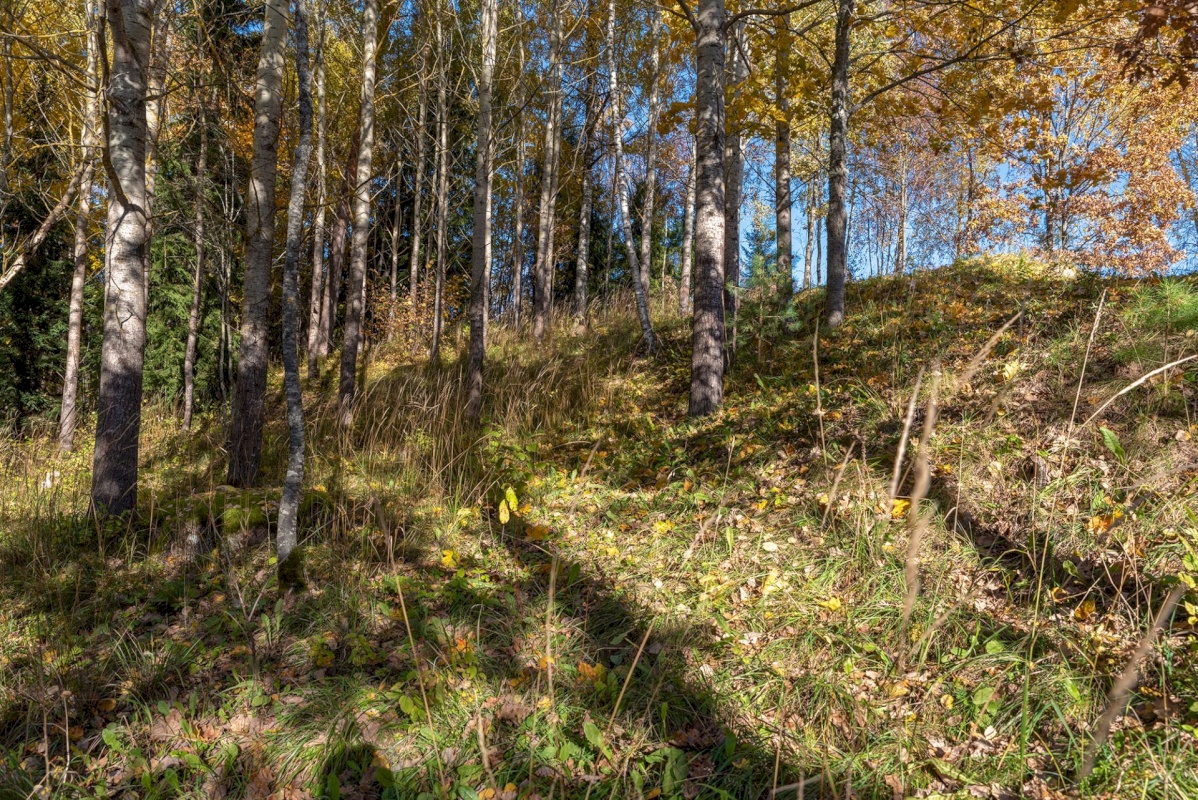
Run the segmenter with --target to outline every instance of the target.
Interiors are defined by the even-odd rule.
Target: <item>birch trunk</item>
[[[491,221],[492,188],[491,183],[492,117],[492,85],[497,45],[497,0],[483,0],[481,8],[482,55],[478,81],[478,110],[473,225],[469,359],[466,417],[473,424],[480,420],[482,411],[487,311],[489,300],[489,285],[488,276],[492,253]]]
[[[299,134],[292,167],[292,182],[289,200],[283,278],[282,324],[283,328],[283,356],[289,442],[288,465],[278,514],[277,543],[277,572],[281,588],[289,588],[302,583],[297,531],[297,517],[302,490],[304,466],[304,422],[299,367],[299,268],[308,164],[311,152],[313,114],[308,59],[308,38],[305,0],[295,0],[294,18],[299,115]],[[371,31],[370,5],[374,0],[367,0],[367,25]]]
[[[790,76],[790,41],[785,17],[778,17],[776,36],[775,91],[778,116],[775,127],[775,203],[778,285],[783,302],[788,302],[793,292],[792,204],[791,187],[791,125],[788,92]]]
[[[740,273],[739,231],[744,169],[742,142],[739,121],[731,121],[725,114],[726,136],[724,146],[725,166],[724,249],[723,263],[725,283],[724,292],[725,317],[732,320],[733,332],[725,344],[729,357],[735,356],[736,343],[735,329],[739,300],[738,294]],[[730,53],[727,79],[731,81],[733,92],[745,76],[745,65],[740,46],[741,28],[740,24],[727,36],[726,47]]]
[[[692,362],[688,414],[693,417],[710,415],[722,405],[724,364],[724,253],[725,241],[724,108],[725,28],[726,14],[723,0],[702,0],[698,3],[696,18],[696,226],[694,311],[692,326]]]
[[[641,267],[638,261],[635,242],[631,228],[631,219],[623,160],[623,116],[615,47],[615,0],[608,1],[607,35],[610,109],[612,116],[612,135],[614,162],[613,191],[617,198],[620,220],[632,281],[638,316],[648,349],[652,353],[656,348],[656,340],[649,315],[647,295],[644,284],[640,280]],[[648,271],[649,267],[645,264],[644,269]]]
[[[846,200],[847,165],[847,139],[849,115],[849,95],[848,74],[850,55],[850,38],[856,0],[838,0],[832,73],[832,94],[830,110],[830,130],[827,231],[827,286],[825,306],[825,318],[827,326],[835,329],[844,321],[847,256],[847,223]]]
[[[587,311],[592,209],[593,205],[594,116],[595,112],[594,71],[588,71],[584,103],[584,121],[581,146],[582,156],[581,196],[574,290],[573,297],[574,315],[579,322],[585,322]]]
[[[327,305],[324,301],[326,279],[325,272],[325,239],[327,194],[326,183],[326,113],[324,47],[325,25],[322,18],[317,27],[313,69],[316,120],[315,127],[316,144],[315,151],[317,194],[312,223],[312,276],[310,294],[307,346],[307,370],[309,379],[317,374],[323,315]],[[321,15],[317,4],[317,17]]]
[[[69,303],[68,334],[58,442],[60,452],[70,452],[73,448],[78,415],[78,394],[82,336],[83,298],[88,260],[88,238],[91,208],[91,194],[94,170],[99,101],[98,97],[100,12],[95,0],[85,0],[84,9],[88,34],[86,72],[87,95],[81,134],[81,155],[85,169],[80,181],[74,228],[73,255],[73,270]]]
[[[518,115],[516,138],[514,220],[512,251],[512,267],[513,271],[512,300],[514,326],[518,329],[520,325],[523,297],[523,271],[525,255],[524,250],[524,207],[525,203],[524,182],[526,163],[524,143],[525,126],[522,110]]]
[[[256,79],[255,114],[251,174],[245,197],[246,247],[240,345],[234,394],[229,452],[228,482],[235,486],[251,486],[257,483],[261,453],[268,354],[268,314],[270,299],[270,273],[274,235],[277,152],[282,96],[283,53],[287,31],[287,3],[283,0],[266,0],[262,46]]]
[[[125,513],[136,507],[145,339],[146,299],[143,271],[146,240],[146,65],[149,58],[152,3],[145,0],[106,0],[106,14],[113,45],[108,85],[107,156],[110,186],[106,246],[107,257],[104,324],[91,497],[91,511],[98,515]]]
[[[547,69],[550,76],[548,94],[549,105],[544,140],[536,255],[533,274],[533,337],[538,342],[543,339],[547,329],[553,288],[552,239],[555,220],[555,195],[560,143],[561,88],[561,59],[562,11],[551,3],[552,25]]]
[[[200,144],[195,173],[195,203],[194,232],[195,264],[184,359],[184,402],[182,427],[185,432],[190,430],[194,406],[195,362],[200,318],[203,279],[205,264],[205,194],[206,190],[208,141],[207,122],[204,104],[201,100],[199,112]]]
[[[171,9],[164,3],[157,5],[151,13],[152,18],[150,59],[148,69],[146,170],[146,198],[145,205],[147,230],[146,242],[152,241],[155,220],[153,206],[155,201],[157,177],[159,168],[158,147],[162,125],[167,113],[166,81],[171,41]],[[143,279],[147,298],[149,294],[152,259],[151,247],[147,246],[144,255]]]
[[[690,168],[687,178],[684,211],[680,282],[679,289],[679,312],[684,315],[691,311],[691,291],[694,233],[694,223],[696,199],[696,174],[694,153],[692,153]]]
[[[436,21],[436,39],[438,54],[438,80],[436,194],[436,228],[435,235],[436,257],[436,271],[434,293],[434,311],[432,343],[430,353],[430,361],[435,365],[439,362],[440,344],[442,329],[444,281],[446,272],[448,209],[448,137],[447,66],[445,62],[443,25],[439,6]]]
[[[815,180],[813,179],[807,184],[806,223],[806,235],[804,259],[804,269],[803,286],[804,290],[811,288],[812,284],[813,270],[812,256],[815,236],[816,238],[815,217]]]
[[[418,94],[418,117],[415,135],[416,139],[416,155],[413,184],[413,196],[411,249],[409,265],[409,297],[413,312],[415,310],[420,272],[421,245],[423,237],[422,210],[423,200],[423,186],[426,167],[427,118],[428,102],[426,86],[427,76],[427,44],[422,51],[420,74],[420,86]]]
[[[395,178],[393,183],[394,199],[392,227],[391,231],[390,282],[387,336],[388,340],[393,339],[395,325],[396,307],[398,300],[398,279],[400,258],[399,253],[401,233],[401,205],[400,201],[402,184],[403,168],[402,160],[397,158],[395,169]]]
[[[656,170],[657,132],[659,116],[659,89],[661,22],[661,12],[655,4],[651,7],[651,45],[650,70],[647,102],[648,108],[648,126],[646,134],[646,164],[645,187],[641,218],[640,264],[643,268],[639,277],[647,299],[650,289],[649,276],[652,252],[652,232],[657,179]]]
[[[340,426],[348,430],[353,418],[353,406],[356,390],[357,365],[364,316],[368,239],[370,227],[370,187],[375,129],[374,94],[375,96],[378,0],[365,0],[365,11],[363,23],[363,77],[359,126],[359,144],[356,167],[353,200],[353,224],[350,269],[348,285],[339,388]]]

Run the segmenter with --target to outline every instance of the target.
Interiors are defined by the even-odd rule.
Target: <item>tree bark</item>
[[[724,143],[725,190],[726,194],[724,207],[724,247],[723,264],[725,284],[724,289],[725,321],[731,319],[733,328],[732,334],[726,337],[725,345],[729,360],[734,357],[736,345],[735,327],[739,302],[740,259],[739,234],[744,168],[742,141],[739,122],[725,113],[726,137]],[[741,28],[739,23],[728,33],[725,45],[729,52],[727,77],[733,90],[744,80],[747,66],[741,52]]]
[[[313,68],[313,77],[315,100],[315,134],[316,138],[315,151],[317,194],[312,223],[312,278],[311,282],[307,344],[307,372],[310,379],[318,373],[318,358],[323,327],[323,317],[327,304],[324,299],[326,282],[325,267],[326,206],[327,200],[326,167],[326,107],[324,53],[325,23],[322,18],[317,26]],[[317,17],[321,16],[317,4]]]
[[[84,0],[84,11],[88,35],[86,76],[87,92],[81,135],[81,154],[84,170],[80,180],[74,229],[73,254],[73,268],[68,317],[68,335],[58,441],[60,451],[66,453],[73,449],[75,431],[77,426],[79,376],[82,341],[83,297],[88,261],[88,240],[99,106],[98,90],[99,78],[99,61],[100,12],[96,0]]]
[[[792,204],[791,187],[791,124],[788,92],[790,77],[790,37],[785,15],[777,17],[775,79],[775,91],[778,116],[776,120],[775,141],[775,204],[778,286],[783,302],[788,302],[793,292]]]
[[[540,202],[538,217],[537,246],[533,275],[533,337],[538,342],[544,338],[548,325],[553,287],[553,268],[552,240],[555,215],[557,173],[560,150],[561,84],[561,59],[562,11],[554,4],[551,9],[552,17],[547,71],[549,75],[548,101],[549,105],[544,139]]]
[[[640,264],[643,268],[639,278],[647,299],[650,289],[650,268],[652,253],[652,234],[657,178],[656,172],[657,132],[660,111],[659,90],[661,23],[661,13],[655,3],[650,8],[651,18],[650,30],[651,46],[649,83],[647,97],[648,125],[646,133],[646,173],[641,218]]]
[[[686,190],[684,210],[682,251],[681,255],[679,295],[679,312],[684,315],[691,311],[691,292],[694,234],[694,223],[696,200],[696,164],[693,152],[686,182]]]
[[[421,245],[423,237],[422,209],[423,203],[423,187],[426,168],[427,117],[428,101],[426,84],[427,78],[427,45],[422,49],[418,96],[418,114],[415,134],[416,142],[416,153],[414,169],[411,247],[409,266],[409,297],[413,312],[415,309],[420,273]]]
[[[724,364],[724,253],[725,243],[724,106],[725,30],[726,14],[723,0],[700,0],[696,15],[696,222],[694,311],[692,325],[692,362],[688,414],[694,418],[711,414],[722,405]]]
[[[481,418],[484,383],[483,371],[485,358],[487,310],[489,303],[489,266],[492,256],[491,216],[492,208],[491,164],[492,156],[492,85],[496,54],[498,0],[483,0],[481,7],[481,37],[482,54],[478,80],[478,110],[473,224],[469,359],[466,419],[476,425]]]
[[[815,219],[815,181],[813,178],[807,185],[806,222],[806,235],[804,261],[803,290],[809,289],[812,285],[813,268],[812,257],[814,242],[816,236]]]
[[[365,11],[363,25],[363,77],[359,126],[359,143],[353,197],[353,228],[339,388],[339,421],[342,428],[348,429],[353,420],[353,406],[356,390],[357,362],[364,318],[366,265],[370,222],[370,187],[375,129],[375,114],[374,101],[376,77],[377,28],[378,6],[377,0],[365,0]]]
[[[395,325],[396,307],[398,300],[398,280],[400,256],[401,220],[401,195],[403,168],[402,159],[397,155],[393,185],[394,199],[391,234],[389,306],[387,336],[388,340],[393,339]]]
[[[205,203],[207,175],[208,133],[205,104],[201,99],[199,107],[200,144],[195,173],[195,202],[194,233],[195,265],[184,359],[184,402],[182,428],[185,432],[190,430],[194,406],[195,362],[200,320],[203,278],[205,265]]]
[[[906,265],[906,243],[907,209],[909,198],[908,177],[904,166],[899,177],[899,194],[896,218],[896,241],[894,271],[897,276],[904,273]]]
[[[649,352],[655,352],[656,340],[649,315],[647,295],[644,284],[640,280],[641,267],[638,261],[636,246],[631,227],[631,218],[623,159],[623,113],[617,66],[615,31],[615,0],[608,0],[607,38],[609,77],[609,90],[614,166],[613,191],[617,199],[620,220],[631,276],[638,316]],[[643,268],[648,271],[648,264]]]
[[[576,320],[584,323],[587,314],[591,227],[591,219],[593,207],[593,175],[595,119],[595,72],[588,67],[584,103],[584,122],[580,146],[582,154],[581,199],[579,217],[579,226],[573,299],[573,309]]]
[[[512,265],[513,273],[512,296],[513,324],[518,329],[520,325],[523,299],[523,270],[525,257],[524,248],[524,209],[525,201],[524,184],[526,164],[524,141],[525,128],[523,111],[518,112],[515,143],[516,147],[515,170],[514,222],[512,248]]]
[[[830,130],[827,231],[827,286],[825,306],[825,320],[828,327],[836,328],[844,321],[847,260],[847,222],[846,199],[847,169],[847,137],[849,117],[849,89],[850,37],[857,0],[838,0],[832,73],[832,96],[830,110]]]
[[[90,508],[95,515],[120,514],[136,508],[145,336],[146,298],[143,274],[146,240],[146,65],[149,59],[152,3],[145,0],[106,0],[106,14],[113,44],[108,84],[107,155],[110,183],[106,250],[107,254],[105,311]]]
[[[438,6],[436,21],[436,41],[438,53],[438,80],[436,192],[436,224],[435,237],[437,273],[435,277],[433,330],[430,360],[433,365],[439,364],[440,345],[443,323],[443,295],[447,264],[447,238],[449,193],[448,180],[448,160],[449,156],[448,133],[449,128],[447,91],[448,87],[448,67],[445,61],[443,25],[441,8]]]
[[[289,200],[283,279],[282,315],[284,378],[287,406],[289,453],[287,470],[278,514],[277,543],[277,572],[281,588],[288,588],[301,583],[300,555],[298,550],[297,517],[302,490],[304,467],[304,420],[299,369],[299,270],[307,173],[312,144],[313,111],[308,60],[308,36],[305,0],[295,0],[294,18],[299,115],[299,134],[292,167],[292,182]],[[367,30],[373,30],[370,9],[373,0],[367,0]]]
[[[228,482],[235,486],[251,486],[257,484],[262,443],[265,392],[268,361],[268,314],[270,299],[270,272],[274,236],[277,145],[281,115],[283,54],[287,31],[287,6],[284,0],[266,0],[262,44],[256,79],[255,112],[251,174],[245,197],[246,241],[240,347],[233,401],[229,457]]]
[[[156,195],[157,176],[159,168],[158,145],[162,125],[167,113],[166,77],[170,57],[172,8],[162,2],[152,10],[151,49],[148,70],[146,170],[146,198],[145,205],[147,230],[146,241],[152,242],[155,221],[153,208]],[[149,295],[152,260],[151,247],[147,245],[144,254],[143,278],[147,299]]]

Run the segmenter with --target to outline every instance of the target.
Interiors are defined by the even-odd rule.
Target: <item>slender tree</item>
[[[691,293],[696,193],[695,159],[692,144],[692,155],[686,179],[686,189],[684,207],[682,250],[681,255],[679,294],[679,310],[683,315],[691,311]]]
[[[615,0],[608,1],[607,40],[609,80],[609,97],[614,168],[613,183],[613,193],[617,199],[620,220],[632,281],[638,316],[649,352],[656,350],[656,340],[649,315],[646,285],[640,279],[641,268],[639,264],[632,230],[623,154],[623,111],[617,66],[615,30]]]
[[[112,44],[107,90],[108,98],[105,164],[109,174],[109,201],[106,246],[107,257],[104,322],[91,499],[94,514],[121,514],[136,507],[146,315],[146,296],[143,276],[145,251],[148,246],[146,208],[146,98],[153,0],[107,0],[106,13]]]
[[[432,341],[430,352],[430,362],[438,365],[443,322],[443,294],[447,268],[449,184],[448,180],[449,138],[448,75],[443,27],[442,10],[438,0],[435,24],[438,72],[436,167],[436,224],[435,229],[436,271],[434,287],[434,307]]]
[[[547,330],[552,299],[554,263],[552,239],[555,220],[557,174],[561,143],[560,133],[562,98],[561,62],[563,11],[556,3],[550,2],[551,26],[547,69],[549,77],[547,117],[542,155],[541,188],[538,217],[537,244],[533,275],[533,336],[536,341],[541,341]]]
[[[313,85],[315,97],[315,132],[316,204],[313,210],[312,231],[312,267],[307,344],[307,370],[309,377],[316,375],[318,368],[318,358],[324,311],[327,305],[324,301],[325,271],[325,238],[327,193],[326,172],[326,107],[324,49],[325,25],[317,0],[316,9],[317,22],[313,64]]]
[[[359,138],[353,196],[353,229],[339,389],[339,423],[345,429],[352,423],[358,358],[364,315],[368,238],[370,227],[370,183],[372,175],[375,128],[375,97],[378,14],[378,0],[366,0],[363,27],[363,75],[359,124]]]
[[[725,202],[724,147],[724,81],[726,30],[726,13],[723,0],[700,0],[694,14],[684,5],[696,34],[696,215],[694,311],[692,325],[692,363],[688,412],[690,416],[705,416],[718,409],[723,400],[724,350],[724,206]]]
[[[827,230],[827,283],[825,307],[825,320],[828,327],[836,328],[844,321],[845,289],[847,266],[847,208],[846,203],[848,126],[850,107],[849,89],[850,37],[856,9],[856,0],[837,0],[834,48],[831,75],[830,121]]]
[[[409,297],[413,310],[415,307],[420,276],[423,221],[422,210],[424,190],[424,178],[426,171],[427,115],[428,107],[427,72],[428,48],[427,41],[422,49],[419,72],[418,103],[418,114],[414,135],[416,146],[413,181],[413,197],[411,231],[411,246],[409,264]]]
[[[652,256],[652,234],[657,178],[656,162],[658,138],[657,131],[660,113],[659,77],[661,57],[661,13],[655,3],[650,6],[650,67],[648,79],[647,104],[648,125],[646,135],[644,196],[641,213],[641,235],[639,264],[643,267],[638,277],[647,298],[650,289],[649,275]]]
[[[308,164],[312,147],[313,109],[308,57],[308,32],[306,0],[295,0],[294,13],[295,55],[298,88],[299,132],[292,168],[292,184],[289,198],[284,262],[282,311],[284,379],[286,393],[289,449],[288,465],[278,515],[277,544],[277,572],[281,586],[290,587],[300,583],[301,574],[297,530],[297,518],[303,483],[305,444],[299,357],[299,270]]]
[[[469,363],[467,381],[468,395],[465,417],[474,424],[481,418],[482,410],[487,311],[489,300],[488,268],[492,257],[492,164],[492,84],[496,57],[498,0],[483,0],[481,7],[481,62],[478,74],[478,109],[473,223]]]
[[[268,362],[268,313],[270,301],[270,271],[274,235],[277,152],[282,96],[283,54],[287,31],[287,8],[285,0],[266,0],[260,59],[258,64],[255,93],[255,113],[251,173],[245,196],[246,246],[240,345],[231,419],[228,480],[233,486],[251,486],[257,483],[262,443],[265,392]]]
[[[61,452],[70,452],[73,448],[78,415],[78,394],[82,343],[84,290],[88,261],[88,247],[99,103],[100,8],[94,0],[84,0],[84,11],[87,30],[86,93],[83,123],[81,127],[81,155],[84,171],[80,181],[74,225],[73,258],[73,270],[68,311],[68,336],[59,427],[58,445]]]
[[[793,260],[792,239],[791,148],[791,124],[788,94],[790,81],[790,52],[791,44],[786,15],[776,16],[775,46],[775,93],[777,109],[775,124],[775,207],[778,287],[783,301],[788,301],[793,291],[792,264]]]
[[[195,181],[194,240],[195,260],[192,293],[184,358],[184,403],[182,425],[184,431],[190,431],[194,406],[195,365],[200,317],[206,251],[205,234],[205,214],[207,182],[208,136],[205,102],[200,99],[198,122],[200,140],[194,176]]]

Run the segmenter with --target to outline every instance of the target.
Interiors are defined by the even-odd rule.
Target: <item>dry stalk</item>
[[[934,432],[938,410],[938,396],[940,380],[940,373],[938,367],[933,373],[931,390],[925,410],[925,417],[916,460],[916,477],[910,501],[911,505],[908,514],[908,543],[905,562],[905,577],[906,589],[898,642],[906,641],[910,620],[920,588],[918,551],[929,521],[930,510],[921,511],[920,506],[930,487],[931,479],[931,438]],[[899,659],[900,666],[906,663],[906,652],[901,652]]]

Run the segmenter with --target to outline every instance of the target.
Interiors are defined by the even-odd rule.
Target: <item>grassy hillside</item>
[[[89,453],[57,457],[50,438],[0,443],[0,795],[165,797],[614,798],[905,797],[1198,796],[1197,595],[1189,593],[1154,644],[1087,780],[1076,783],[1109,693],[1173,587],[1198,579],[1198,361],[1151,373],[1198,350],[1198,284],[1193,279],[1129,282],[1065,275],[1019,259],[989,259],[908,277],[851,284],[849,323],[833,332],[813,330],[821,295],[804,292],[785,313],[748,302],[737,324],[737,352],[722,413],[697,422],[685,418],[690,336],[683,318],[659,318],[665,352],[648,358],[631,313],[599,311],[585,335],[563,324],[544,348],[497,329],[489,356],[487,420],[480,431],[462,424],[457,358],[433,370],[395,343],[368,354],[368,386],[352,436],[335,432],[333,368],[307,389],[310,447],[302,523],[307,591],[280,598],[274,584],[269,533],[286,455],[279,375],[274,376],[263,491],[225,488],[220,419],[185,437],[169,409],[147,409],[140,516],[123,528],[97,528],[85,518]]]

